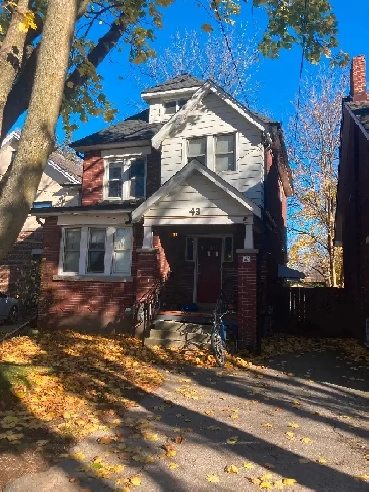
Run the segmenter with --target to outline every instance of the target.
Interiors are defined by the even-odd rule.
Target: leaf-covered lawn
[[[97,431],[106,436],[101,445],[113,444],[122,456],[128,453],[144,464],[153,458],[136,449],[131,452],[117,436],[110,438],[115,428],[121,424],[125,410],[134,406],[140,398],[156,389],[164,380],[164,372],[157,370],[158,364],[173,367],[189,365],[201,367],[212,367],[216,364],[213,356],[206,350],[191,350],[165,349],[158,347],[142,347],[140,341],[122,336],[105,337],[96,335],[86,335],[73,332],[56,332],[42,334],[32,337],[24,336],[3,342],[0,347],[0,453],[20,455],[27,451],[38,453],[49,463],[69,451],[70,447],[84,437]],[[287,337],[272,337],[263,341],[262,357],[252,357],[247,352],[240,357],[230,357],[225,368],[231,370],[247,370],[255,373],[255,378],[263,378],[261,373],[266,367],[271,356],[298,351],[321,351],[329,348],[338,349],[348,354],[351,361],[368,361],[368,351],[352,340],[322,340]],[[149,422],[133,422],[134,432],[149,443],[158,439]],[[185,384],[178,390],[184,398],[198,399],[197,391]],[[102,469],[107,474],[107,469],[98,459],[93,466],[93,474]],[[264,422],[262,427],[273,428],[272,424]],[[216,482],[215,478],[210,475],[207,481]],[[15,475],[22,475],[22,469],[17,469]],[[234,445],[232,437],[228,440]],[[176,468],[174,464],[168,468]],[[169,454],[175,451],[171,448]]]

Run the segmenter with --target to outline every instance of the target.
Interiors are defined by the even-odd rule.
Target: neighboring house
[[[202,308],[214,305],[224,284],[237,296],[239,347],[256,347],[261,330],[261,315],[273,301],[273,290],[283,282],[278,276],[278,265],[286,265],[286,197],[293,195],[292,182],[281,126],[278,122],[248,110],[211,81],[205,82],[185,74],[142,92],[142,97],[149,105],[148,109],[117,124],[75,142],[73,148],[84,155],[81,206],[33,210],[32,215],[45,218],[42,281],[42,303],[39,308],[39,321],[42,326],[87,329],[119,328],[123,326],[126,311],[161,279],[165,285],[162,295],[168,309],[195,302]],[[285,267],[282,276],[288,276],[291,271]]]
[[[27,219],[15,244],[5,259],[0,265],[0,290],[13,295],[18,295],[27,302],[37,290],[37,262],[41,260],[42,248],[42,221],[38,220],[30,215]],[[33,207],[47,207],[68,205],[77,205],[79,201],[82,166],[64,158],[59,152],[53,152],[49,158],[39,186]],[[16,154],[21,133],[14,131],[5,138],[0,149],[0,179],[6,172]]]
[[[367,90],[366,63],[364,56],[357,56],[352,59],[351,74],[350,95],[343,102],[343,110],[341,128],[341,139],[337,203],[335,244],[343,248],[344,285],[352,301],[352,322],[355,332],[360,340],[369,342],[369,94]]]

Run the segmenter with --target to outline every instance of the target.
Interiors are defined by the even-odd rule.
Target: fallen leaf
[[[302,438],[301,441],[307,444],[309,444],[312,440],[309,438]]]
[[[323,464],[327,462],[327,460],[323,458],[318,458],[316,461],[321,464]]]
[[[141,477],[137,476],[135,476],[130,478],[130,483],[135,486],[139,486],[142,482],[142,481]]]
[[[259,478],[263,481],[266,481],[272,478],[273,476],[273,474],[269,473],[267,473],[263,475]]]
[[[286,435],[288,439],[293,440],[294,438],[294,433],[290,431],[286,432],[285,435]]]
[[[289,422],[288,427],[295,428],[299,428],[299,425],[296,423],[292,423],[294,422],[290,423]]]
[[[295,400],[291,403],[294,403],[292,404],[296,406],[300,405],[300,402],[296,400]]]
[[[177,436],[174,438],[174,442],[177,444],[181,444],[184,440],[184,437],[182,436]]]
[[[177,454],[175,449],[169,449],[171,450],[167,451],[166,456],[169,457],[175,457],[176,455]]]
[[[234,445],[236,444],[238,440],[238,436],[233,436],[235,437],[230,437],[230,438],[226,440],[227,444]]]
[[[254,465],[252,463],[246,462],[244,464],[243,462],[243,467],[247,469],[253,469],[254,467]]]
[[[283,480],[283,484],[288,485],[293,485],[297,483],[297,481],[295,479],[291,478],[286,478],[284,479]]]
[[[355,476],[356,479],[362,481],[369,481],[369,474],[365,474],[361,475]]]
[[[267,428],[271,428],[274,426],[272,424],[267,422],[268,423],[263,423],[262,426]]]
[[[206,478],[207,481],[213,483],[218,483],[219,481],[219,477],[216,475],[207,475]]]
[[[262,489],[272,489],[273,487],[272,483],[268,481],[264,481],[260,483],[259,488]]]
[[[229,465],[225,467],[225,471],[228,473],[238,474],[238,467],[236,465],[230,464],[232,465]]]
[[[177,463],[173,462],[172,462],[168,464],[168,467],[171,469],[175,469],[179,467],[179,465]]]
[[[109,436],[103,436],[97,440],[97,442],[104,445],[108,445],[112,443],[114,441],[113,437]]]

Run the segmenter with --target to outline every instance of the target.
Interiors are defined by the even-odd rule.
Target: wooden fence
[[[297,335],[332,336],[352,336],[354,315],[353,310],[345,289],[333,288],[292,288],[284,287],[277,291],[274,305],[273,316],[273,331],[289,333]]]

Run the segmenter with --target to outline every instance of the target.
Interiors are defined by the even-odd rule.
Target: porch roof
[[[195,173],[199,173],[207,180],[228,195],[229,199],[243,206],[245,210],[245,215],[249,215],[253,214],[260,218],[261,218],[261,209],[253,202],[247,198],[235,188],[215,173],[203,165],[194,158],[191,162],[186,165],[178,172],[174,175],[151,196],[132,212],[132,221],[135,222],[139,221],[145,214],[167,195],[171,194],[183,183]]]
[[[305,274],[295,269],[290,268],[285,265],[278,265],[278,277],[286,279],[296,280],[305,278]]]

